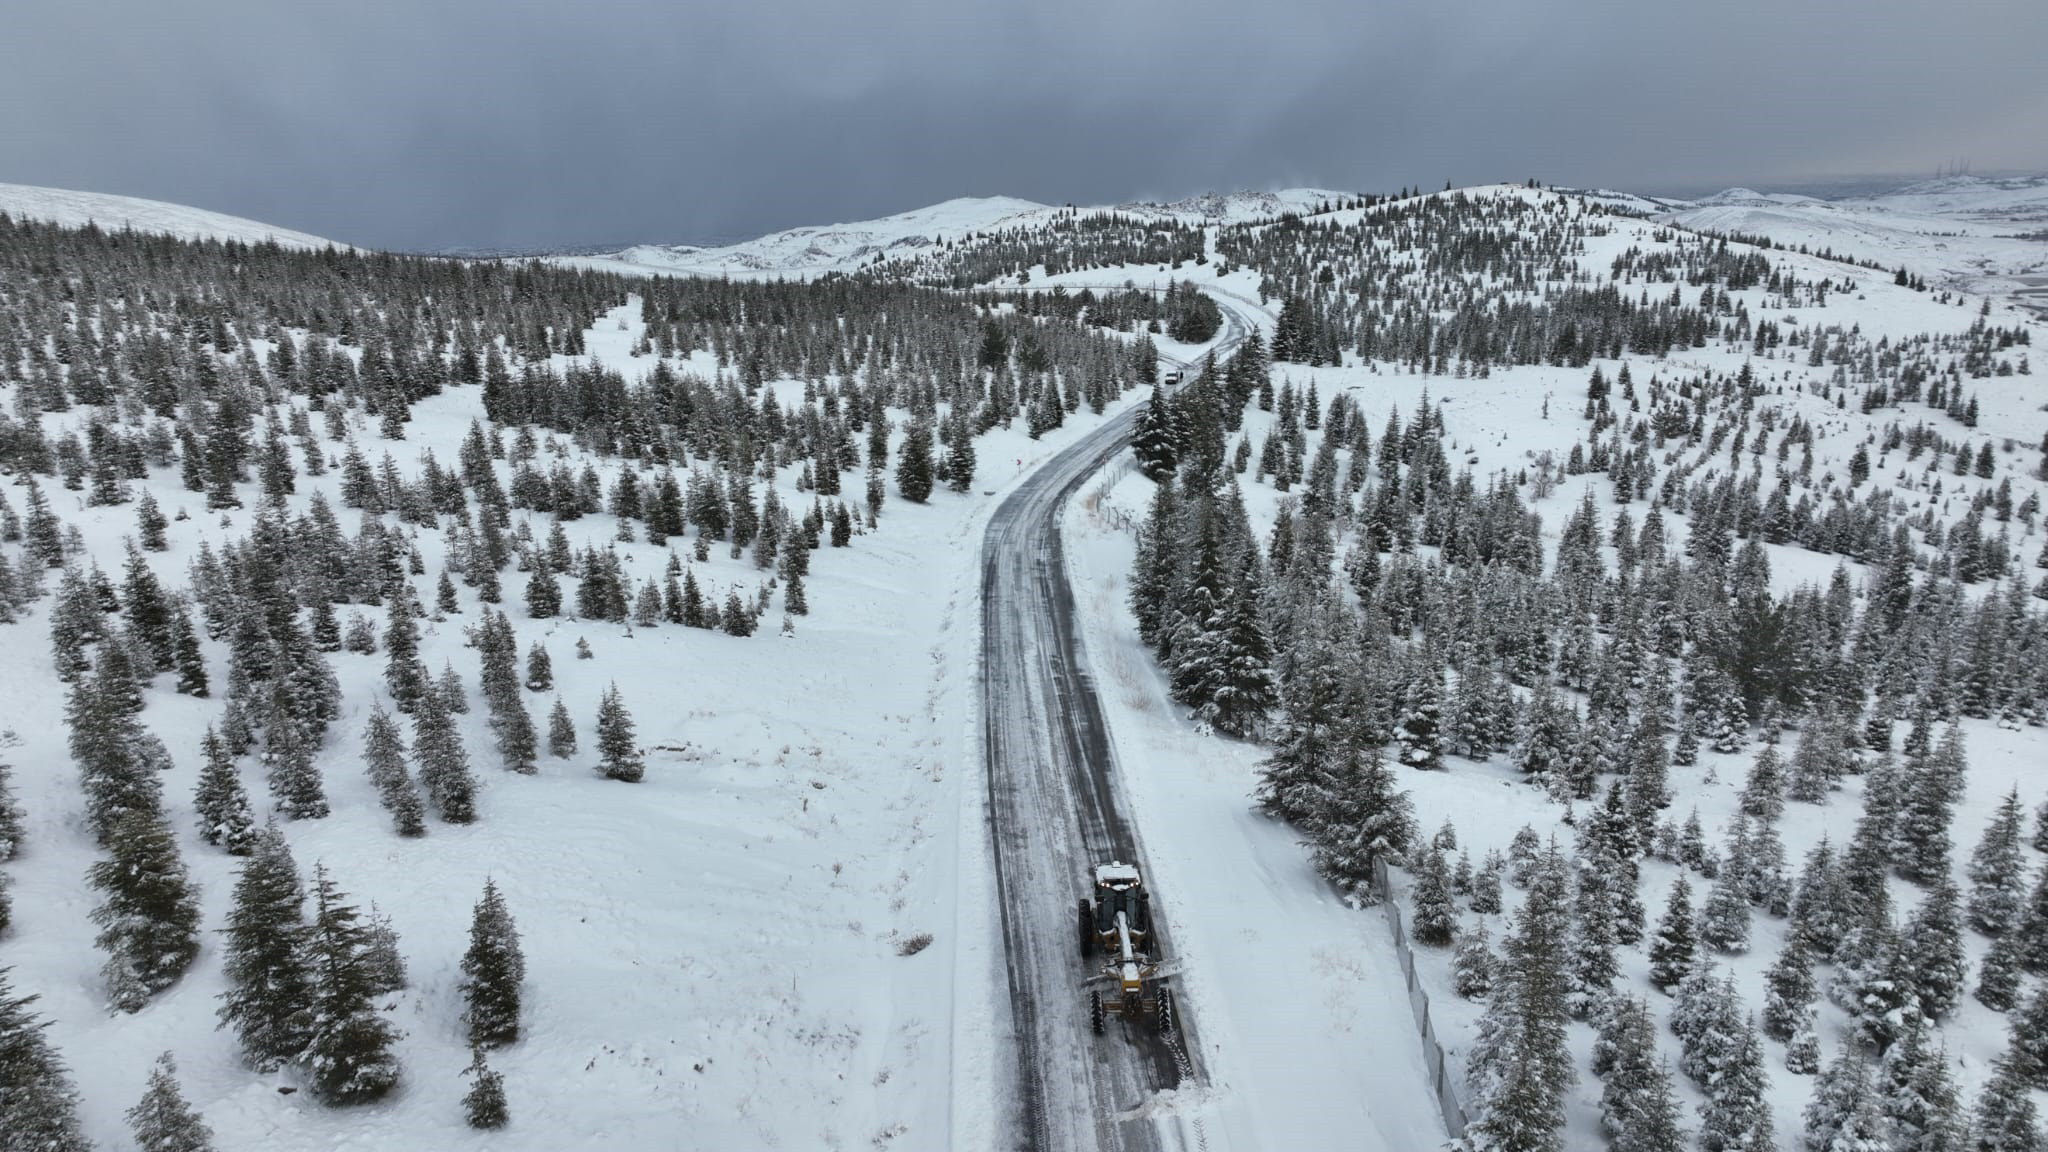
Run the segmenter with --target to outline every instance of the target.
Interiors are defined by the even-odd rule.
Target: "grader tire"
[[[1090,1025],[1092,1033],[1097,1036],[1103,1035],[1105,1030],[1106,1014],[1104,1005],[1100,992],[1090,992]]]
[[[1138,894],[1135,922],[1132,926],[1139,934],[1149,937],[1152,930],[1151,896],[1149,892],[1141,890]]]
[[[1079,928],[1078,939],[1081,955],[1084,959],[1093,956],[1099,944],[1099,940],[1095,931],[1094,917],[1090,901],[1084,897],[1079,901],[1078,916],[1078,924]]]
[[[1163,988],[1157,993],[1155,1019],[1156,1031],[1161,1035],[1171,1035],[1176,1031],[1175,1001],[1171,990]]]

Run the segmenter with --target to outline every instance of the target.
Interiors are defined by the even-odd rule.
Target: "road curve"
[[[1158,1090],[1197,1081],[1195,1021],[1182,1011],[1177,1039],[1160,1038],[1144,1025],[1112,1022],[1105,1037],[1090,1034],[1081,981],[1090,974],[1076,947],[1072,914],[1093,863],[1115,859],[1145,864],[1142,842],[1123,814],[1107,726],[1086,664],[1058,528],[1061,509],[1077,490],[1127,446],[1139,410],[1133,407],[1052,458],[1007,497],[993,513],[983,541],[982,711],[992,845],[1016,1048],[1016,1097],[1007,1119],[1005,1146],[1035,1152],[1149,1151],[1179,1146],[1178,1128],[1163,1127],[1135,1110]],[[1244,315],[1221,300],[1227,323],[1212,349],[1224,355],[1249,331]],[[1166,925],[1176,894],[1155,891],[1159,953],[1172,959],[1200,963],[1174,954]]]

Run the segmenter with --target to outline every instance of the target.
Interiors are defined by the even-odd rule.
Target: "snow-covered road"
[[[1158,1106],[1157,1091],[1191,1089],[1201,1076],[1186,1052],[1194,1047],[1195,1021],[1184,1016],[1175,1034],[1161,1037],[1145,1024],[1112,1022],[1106,1037],[1091,1035],[1081,983],[1090,972],[1075,949],[1073,910],[1091,865],[1113,859],[1145,864],[1143,847],[1120,802],[1107,724],[1086,666],[1059,534],[1060,513],[1076,491],[1126,446],[1135,423],[1136,408],[1124,412],[1044,465],[1004,500],[992,517],[983,544],[982,710],[995,874],[1014,1030],[1017,1099],[1006,1124],[1009,1145],[1044,1152],[1087,1149],[1148,1149],[1203,1144],[1197,1120]],[[1249,329],[1241,315],[1231,310],[1213,348],[1227,354]],[[1172,958],[1172,940],[1160,931],[1157,952]],[[1155,900],[1169,905],[1175,896],[1164,891]]]

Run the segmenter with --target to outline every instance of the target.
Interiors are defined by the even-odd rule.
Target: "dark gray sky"
[[[1979,168],[2048,168],[2048,86],[2042,75],[2048,4],[2039,0],[1329,0],[1234,3],[1200,0],[734,0],[714,5],[685,0],[359,0],[318,6],[283,0],[31,0],[0,21],[0,179],[181,201],[366,245],[418,248],[702,240],[886,214],[954,196],[1002,194],[1080,204],[1303,183],[1358,191],[1525,178],[1650,189],[1850,172],[1921,171],[1966,156]]]

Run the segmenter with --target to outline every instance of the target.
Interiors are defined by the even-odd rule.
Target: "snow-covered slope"
[[[218,239],[255,243],[273,241],[286,248],[318,249],[334,245],[333,241],[239,217],[161,201],[99,193],[0,183],[0,211],[13,217],[47,221],[74,228],[91,223],[111,232],[128,227],[140,232],[166,234],[192,240]]]
[[[727,246],[636,245],[608,255],[557,257],[559,263],[606,270],[673,275],[808,277],[855,271],[877,259],[900,259],[971,233],[1040,227],[1068,210],[1013,197],[955,198],[919,209],[867,221],[789,229]],[[1302,211],[1349,194],[1316,189],[1295,189],[1267,192],[1212,193],[1164,204],[1142,201],[1079,210],[1085,213],[1110,211],[1152,219],[1172,219],[1194,224],[1232,224]]]
[[[2025,279],[2048,274],[2048,243],[2026,237],[2048,228],[2048,175],[1994,179],[1960,176],[1923,182],[1874,196],[1829,200],[1794,194],[1769,194],[1738,187],[1672,209],[1658,218],[1689,228],[1768,237],[1782,245],[1834,252],[1892,267],[1903,265],[1932,283],[1987,295],[2007,295],[2029,287]]]

